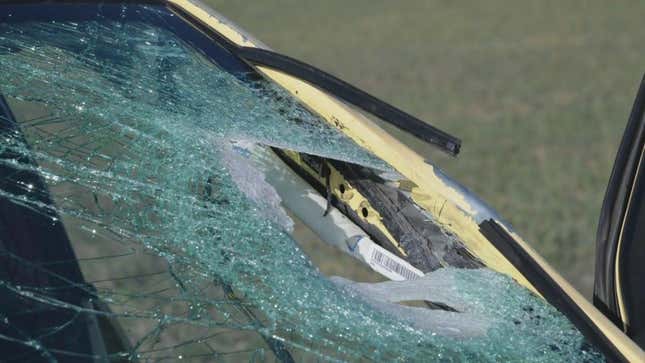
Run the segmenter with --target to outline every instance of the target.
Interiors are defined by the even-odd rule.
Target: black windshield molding
[[[311,65],[279,53],[257,47],[239,47],[236,52],[240,57],[253,64],[271,68],[303,80],[375,116],[405,132],[437,147],[450,155],[455,156],[460,152],[461,140],[407,113],[334,76]]]
[[[208,35],[238,57],[252,65],[268,67],[305,81],[356,107],[379,118],[385,122],[423,141],[431,144],[452,156],[457,156],[461,148],[461,140],[391,105],[344,81],[309,64],[281,54],[262,48],[239,46],[184,10],[170,3],[167,5],[175,12],[201,31]]]
[[[480,224],[480,231],[536,289],[547,301],[565,315],[585,337],[588,341],[603,353],[608,362],[629,362],[620,351],[605,335],[591,319],[562,288],[517,242],[508,232],[493,219],[489,219]]]

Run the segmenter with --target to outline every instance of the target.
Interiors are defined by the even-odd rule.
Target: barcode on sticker
[[[420,277],[417,273],[411,270],[406,266],[387,255],[375,248],[371,252],[371,262],[372,262],[386,269],[399,275],[407,280],[411,280]]]

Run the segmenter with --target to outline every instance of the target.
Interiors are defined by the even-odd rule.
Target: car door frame
[[[640,238],[633,233],[640,233],[634,228],[643,217],[640,211],[643,203],[640,196],[645,183],[643,160],[645,137],[645,76],[641,81],[616,158],[607,188],[600,215],[597,233],[596,248],[596,266],[594,288],[594,305],[629,336],[634,336],[642,327],[633,326],[632,322],[636,320],[640,321],[640,315],[631,303],[635,300],[642,301],[645,297],[645,289],[630,289],[629,279],[634,277],[634,267],[645,252],[645,248],[634,244]],[[641,341],[641,348],[645,344]],[[641,242],[644,236],[640,236]]]

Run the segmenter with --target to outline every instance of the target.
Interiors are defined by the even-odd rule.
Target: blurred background
[[[645,50],[641,43],[645,33],[643,18],[645,3],[636,1],[608,2],[597,0],[574,2],[546,1],[523,3],[496,0],[484,2],[351,0],[304,1],[300,0],[266,1],[250,3],[231,0],[204,0],[210,5],[275,50],[311,63],[463,139],[462,154],[455,160],[430,149],[426,154],[450,175],[483,198],[514,226],[517,231],[589,298],[592,292],[596,226],[603,197],[615,155],[644,68]]]

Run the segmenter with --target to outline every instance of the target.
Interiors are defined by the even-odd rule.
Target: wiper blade
[[[453,156],[459,153],[461,146],[461,140],[383,101],[344,81],[311,65],[281,54],[265,49],[253,47],[236,47],[234,51],[239,56],[250,63],[275,69],[308,82],[359,108],[408,133],[417,138],[434,145],[443,151]]]

